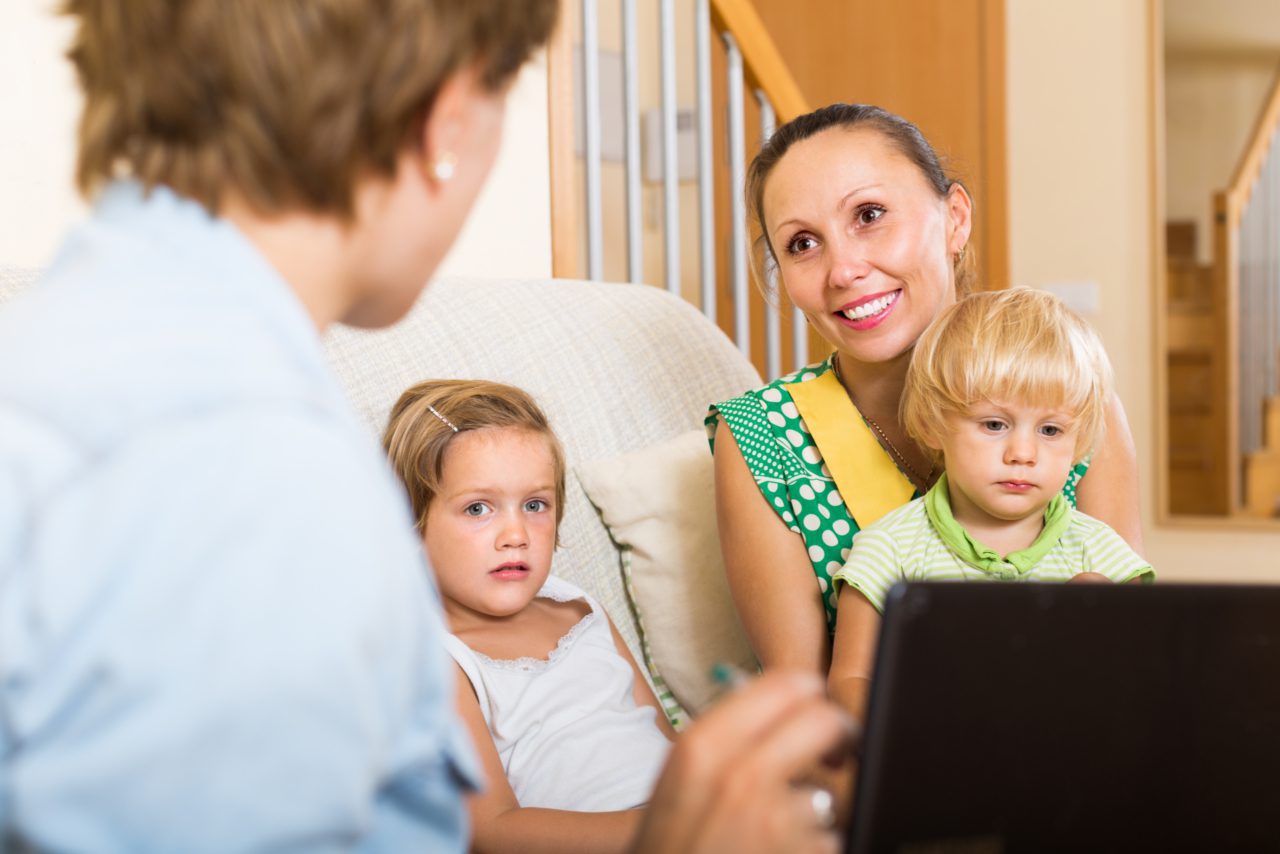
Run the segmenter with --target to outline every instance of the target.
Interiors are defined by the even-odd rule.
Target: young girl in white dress
[[[487,787],[470,800],[474,850],[621,851],[628,847],[674,735],[639,668],[600,604],[567,581],[548,575],[563,508],[565,472],[561,449],[542,411],[527,393],[513,387],[485,381],[440,380],[421,383],[404,392],[393,408],[383,441],[393,466],[408,490],[415,518],[439,585],[450,630],[447,646],[458,667],[457,706],[471,732],[487,776]]]

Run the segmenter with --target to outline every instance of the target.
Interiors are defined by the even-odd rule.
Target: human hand
[[[1068,579],[1067,583],[1112,583],[1110,579],[1100,573],[1092,572],[1082,572]]]
[[[814,674],[769,672],[736,691],[703,716],[677,740],[647,810],[634,850],[639,854],[675,851],[703,854],[725,851],[759,854],[775,852],[837,852],[841,843],[835,828],[819,814],[812,787],[797,787],[796,782],[813,779],[816,768],[842,762],[852,750],[854,728],[851,719],[826,699],[822,680]]]

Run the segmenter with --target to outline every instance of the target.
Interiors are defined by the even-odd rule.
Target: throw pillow
[[[758,667],[730,597],[721,556],[715,517],[713,466],[704,431],[700,429],[631,453],[578,465],[575,473],[619,548],[629,551],[630,577],[635,605],[657,672],[679,702],[692,716],[702,712],[724,689],[710,677],[715,664],[727,663],[752,672]]]

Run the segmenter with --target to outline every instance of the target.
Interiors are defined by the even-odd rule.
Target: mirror
[[[1157,338],[1163,351],[1163,380],[1158,406],[1163,448],[1160,496],[1163,515],[1280,520],[1280,133],[1280,5],[1272,0],[1164,0],[1156,6],[1156,164],[1163,163],[1163,208],[1156,226],[1164,247],[1156,266],[1164,273],[1157,289]]]

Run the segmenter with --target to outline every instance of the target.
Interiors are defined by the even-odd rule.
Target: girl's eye
[[[999,432],[1005,429],[1005,425],[1004,422],[997,420],[985,420],[979,423],[982,428],[990,432]]]
[[[487,506],[481,502],[474,502],[465,506],[463,510],[464,515],[475,517],[482,516],[488,512]]]
[[[800,254],[807,251],[817,245],[816,241],[812,237],[805,235],[798,235],[790,240],[785,247],[787,254],[793,256]]]
[[[1041,428],[1042,435],[1049,437],[1055,437],[1060,435],[1064,432],[1063,428],[1056,425],[1043,425]]]
[[[549,502],[542,499],[532,499],[525,502],[524,508],[526,512],[530,512],[539,513],[548,510],[550,506]]]
[[[856,218],[859,225],[869,225],[879,220],[885,214],[885,209],[881,206],[877,204],[869,204],[859,207],[856,213]]]

